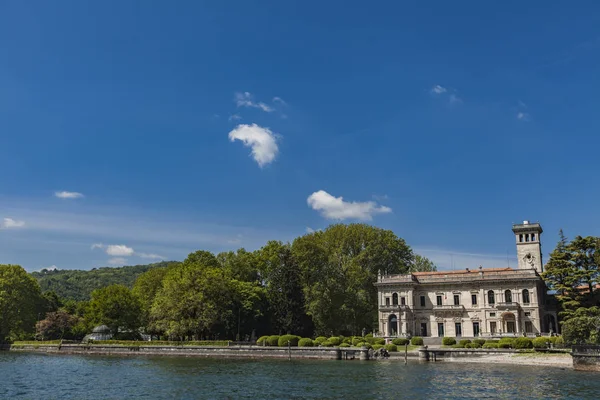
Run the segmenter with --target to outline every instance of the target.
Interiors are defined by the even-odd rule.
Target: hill
[[[39,283],[42,291],[54,291],[60,298],[67,299],[73,299],[78,301],[85,300],[89,300],[91,292],[96,289],[115,284],[122,284],[131,288],[139,275],[153,268],[164,268],[171,264],[179,262],[168,261],[145,265],[141,265],[118,267],[111,267],[95,268],[91,270],[43,270],[39,272],[32,272],[31,274]]]

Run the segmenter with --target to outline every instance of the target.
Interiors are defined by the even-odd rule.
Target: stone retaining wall
[[[600,346],[573,346],[572,352],[573,362],[573,367],[575,370],[596,371],[600,371]]]

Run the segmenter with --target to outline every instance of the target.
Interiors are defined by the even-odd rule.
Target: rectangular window
[[[523,242],[523,234],[520,234],[519,237],[519,242]]]
[[[472,305],[477,305],[477,296],[476,294],[472,294],[471,297],[472,301]]]
[[[406,301],[405,297],[401,297],[401,305],[406,305]]]
[[[533,333],[533,329],[532,322],[528,321],[526,321],[525,324],[525,332],[528,333]]]
[[[424,337],[428,336],[427,331],[427,323],[421,323],[421,336]]]
[[[442,305],[442,297],[443,296],[439,295],[436,297],[437,305],[440,306]]]
[[[525,316],[529,316],[527,317],[531,316],[531,312],[525,312]]]
[[[388,306],[390,305],[390,298],[385,298],[385,305]]]
[[[455,323],[455,336],[458,337],[462,336],[462,327],[461,323]]]
[[[496,322],[490,322],[490,332],[493,336],[496,332],[497,327]]]
[[[420,303],[421,307],[425,307],[425,296],[420,296]]]
[[[460,296],[458,295],[454,295],[454,305],[459,305],[460,303]]]
[[[491,317],[496,317],[496,313],[494,312],[490,312],[489,315]]]
[[[474,337],[478,337],[480,332],[479,326],[479,322],[473,322],[473,331]]]
[[[535,241],[535,234],[532,234],[531,237],[531,241]]]
[[[444,324],[442,323],[438,323],[438,337],[444,337]]]

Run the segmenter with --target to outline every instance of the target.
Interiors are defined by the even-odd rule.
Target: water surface
[[[315,361],[205,359],[201,358],[166,357],[70,356],[0,352],[0,399],[129,399],[133,398],[160,399],[234,399],[242,398],[305,399],[343,398],[348,399],[422,399],[502,398],[519,399],[529,398],[600,399],[600,373],[580,372],[555,368],[502,365],[443,363],[410,363],[406,366],[398,361]]]

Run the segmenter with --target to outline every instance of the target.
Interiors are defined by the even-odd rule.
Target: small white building
[[[380,275],[375,285],[378,290],[379,322],[379,335],[386,337],[400,337],[411,336],[436,337],[521,336],[526,335],[531,336],[557,331],[557,318],[552,296],[548,296],[546,286],[540,275],[543,271],[543,266],[540,237],[542,232],[541,224],[525,222],[513,226],[517,248],[518,268],[480,268],[473,270],[467,269],[456,271],[420,272],[404,275]]]

